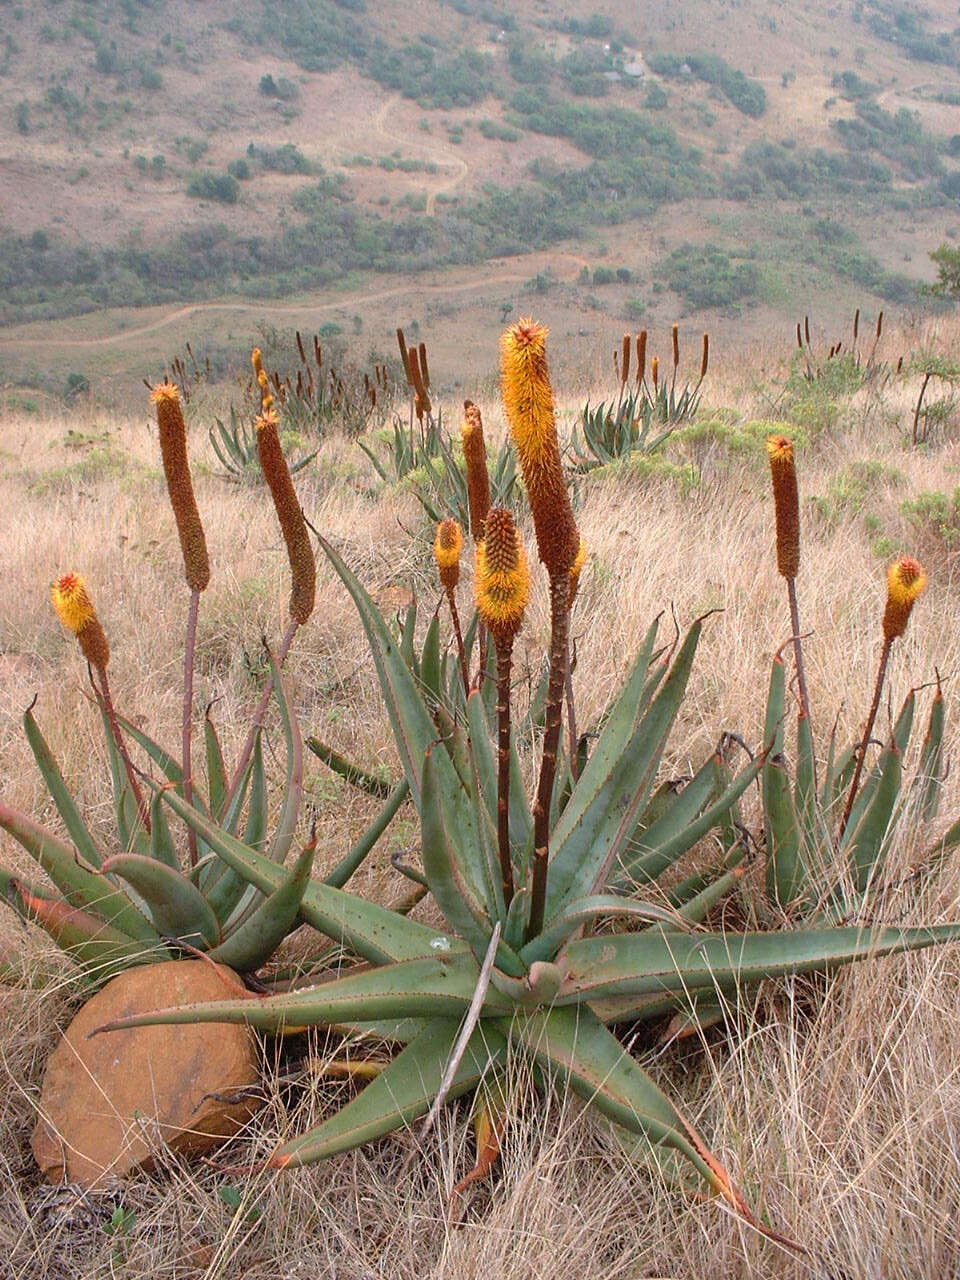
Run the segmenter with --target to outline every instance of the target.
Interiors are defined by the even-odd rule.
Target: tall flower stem
[[[100,687],[94,686],[103,706],[117,750],[121,758],[136,805],[138,817],[145,831],[150,832],[149,810],[144,799],[135,770],[129,755],[121,730],[110,690],[106,669],[105,665],[97,665],[95,668]]]
[[[465,696],[469,694],[470,688],[470,679],[458,610],[453,587],[446,587],[445,591],[450,611],[457,646],[459,663],[464,687]]]
[[[498,698],[497,705],[498,729],[498,768],[497,813],[498,849],[505,907],[509,907],[514,891],[509,829],[509,808],[511,741],[511,712],[510,697],[512,654],[512,641],[497,646]]]
[[[199,589],[195,588],[191,592],[187,622],[184,661],[182,722],[182,759],[184,800],[189,804],[193,804],[192,779],[192,716],[196,638],[200,593]],[[195,867],[198,859],[196,833],[188,825],[188,853],[191,867]]]
[[[565,571],[551,576],[550,585],[551,619],[551,640],[550,663],[546,707],[543,753],[534,807],[534,846],[530,916],[527,934],[528,939],[539,935],[543,925],[549,853],[549,822],[560,735],[568,632],[569,604],[569,574]]]
[[[854,773],[843,814],[839,826],[837,839],[838,843],[842,838],[852,811],[864,765],[867,750],[879,706],[887,665],[893,637],[885,637],[875,684],[873,698],[859,749]]]
[[[792,639],[798,680],[800,700],[804,715],[811,725],[809,699],[802,648],[798,604],[794,577],[786,578],[792,633]]]
[[[273,677],[269,676],[254,714],[252,722],[224,803],[224,812],[229,808],[251,756],[257,732],[262,726],[273,689]],[[282,638],[276,659],[277,668],[282,667],[299,625],[296,619],[291,618]]]

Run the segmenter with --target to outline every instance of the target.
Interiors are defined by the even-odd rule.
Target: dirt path
[[[453,154],[449,148],[424,142],[418,137],[413,139],[409,134],[399,135],[386,130],[385,122],[390,111],[403,99],[398,95],[394,95],[383,103],[377,111],[373,121],[375,131],[387,141],[405,147],[414,147],[439,164],[451,167],[455,170],[455,176],[447,181],[442,181],[428,193],[425,212],[427,216],[435,216],[436,200],[439,194],[447,194],[459,186],[469,172],[469,166],[460,156]]]
[[[418,295],[452,294],[510,283],[523,283],[538,268],[526,257],[503,260],[503,267],[528,262],[527,270],[507,271],[499,275],[492,269],[477,277],[455,283],[427,285],[415,281],[383,290],[342,295],[334,300],[288,304],[275,304],[236,302],[202,302],[179,307],[143,325],[98,338],[20,338],[0,337],[0,346],[42,348],[55,346],[76,348],[111,346],[138,339],[181,322],[193,315],[208,312],[233,312],[266,318],[277,317],[310,316],[381,301],[414,293]],[[586,262],[570,252],[544,255],[533,255],[541,267],[551,268],[562,262],[570,265],[569,274],[557,277],[564,283],[572,282]]]

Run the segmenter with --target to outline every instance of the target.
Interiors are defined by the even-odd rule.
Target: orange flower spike
[[[787,579],[795,578],[799,569],[800,551],[800,525],[797,475],[791,441],[785,436],[777,434],[766,437],[766,446],[771,469],[775,509],[778,572]]]
[[[210,581],[210,566],[205,536],[194,493],[187,452],[186,431],[177,385],[164,381],[153,390],[151,399],[156,408],[161,455],[169,496],[175,519],[182,553],[186,581],[191,590],[203,591]]]
[[[483,539],[485,518],[490,507],[490,484],[482,422],[479,409],[472,401],[464,401],[464,418],[461,428],[461,437],[466,467],[466,478],[468,494],[470,519],[470,532],[475,542]]]
[[[503,400],[512,438],[516,448],[533,515],[540,558],[552,579],[567,574],[577,554],[579,537],[561,464],[553,401],[545,351],[546,327],[526,318],[506,329],[500,339]]]
[[[441,583],[449,592],[457,586],[459,579],[459,565],[463,542],[463,534],[459,522],[453,519],[446,519],[438,523],[434,545],[434,554],[438,569]]]
[[[900,556],[888,569],[888,590],[883,622],[884,639],[888,642],[904,634],[914,603],[925,588],[927,579],[922,564],[911,556]]]
[[[76,636],[85,658],[96,669],[101,670],[106,667],[110,655],[109,644],[89,595],[84,578],[79,573],[69,572],[52,582],[50,588],[51,600],[62,625]]]
[[[279,438],[277,416],[273,409],[267,408],[255,420],[259,458],[264,476],[270,489],[288,553],[292,577],[292,588],[290,600],[290,613],[293,620],[302,626],[307,622],[315,604],[315,561],[301,507],[295,491]]]
[[[529,598],[530,582],[529,571],[521,537],[510,512],[503,508],[494,507],[487,513],[486,538],[477,544],[476,553],[475,594],[478,613],[492,635],[498,647],[511,644],[522,623],[524,611]]]

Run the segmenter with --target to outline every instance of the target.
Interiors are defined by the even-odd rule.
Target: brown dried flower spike
[[[461,427],[461,438],[465,461],[470,520],[470,532],[475,542],[483,539],[485,521],[490,505],[490,485],[482,423],[479,407],[467,399],[464,403],[464,417]]]
[[[161,454],[170,501],[174,514],[183,558],[186,582],[192,591],[203,591],[210,581],[210,567],[204,532],[195,498],[187,454],[186,431],[177,385],[164,381],[153,390],[151,398],[156,407]]]
[[[264,476],[270,489],[288,553],[292,577],[290,604],[291,618],[301,626],[307,622],[315,604],[315,561],[301,507],[294,488],[278,434],[277,414],[271,409],[265,409],[255,420],[259,459]]]
[[[775,508],[778,572],[787,579],[795,578],[799,569],[800,549],[800,528],[798,487],[796,470],[791,442],[786,436],[775,434],[767,437],[766,444],[771,470]]]

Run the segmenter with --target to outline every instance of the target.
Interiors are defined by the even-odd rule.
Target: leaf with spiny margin
[[[902,773],[900,749],[892,739],[883,753],[879,780],[870,802],[845,845],[849,852],[850,864],[858,890],[863,893],[881,870],[885,853],[886,837],[890,822],[900,791]]]
[[[453,847],[446,838],[440,799],[437,771],[434,765],[435,752],[428,752],[424,763],[421,813],[423,866],[434,899],[454,933],[467,942],[478,961],[482,961],[490,941],[492,922],[474,888],[462,854],[463,842],[459,840]],[[497,953],[497,964],[507,973],[519,978],[525,971],[525,967],[507,944],[501,941]]]
[[[131,886],[148,905],[153,921],[160,933],[199,948],[214,947],[220,942],[220,925],[208,902],[189,879],[170,867],[147,856],[131,853],[120,853],[106,859],[101,870],[119,877]]]
[[[389,1065],[354,1098],[320,1126],[282,1145],[269,1162],[272,1167],[305,1166],[351,1149],[413,1121],[428,1111],[441,1087],[446,1066],[460,1030],[456,1019],[437,1019],[429,1022]],[[477,1085],[488,1070],[506,1061],[507,1040],[498,1029],[485,1023],[474,1031],[454,1074],[447,1096],[453,1100]]]
[[[611,996],[641,995],[747,985],[768,978],[815,971],[831,971],[853,962],[918,949],[960,939],[960,922],[950,924],[915,928],[875,927],[842,927],[757,933],[668,934],[652,932],[586,938],[569,943],[557,961],[568,975],[556,1000],[561,1005]]]
[[[439,935],[437,930],[409,919],[393,911],[330,886],[311,880],[301,902],[300,915],[305,922],[374,963],[383,963],[429,954]],[[278,887],[285,873],[265,856],[217,827],[174,792],[164,791],[164,799],[210,846],[221,858],[249,884],[267,895]],[[459,939],[448,939],[451,951],[467,949]]]
[[[38,767],[67,830],[81,857],[92,867],[99,867],[103,859],[102,853],[84,821],[67,787],[54,756],[30,710],[23,715],[24,730]]]
[[[418,680],[420,676],[419,663],[415,648],[415,636],[417,616],[417,603],[415,597],[405,612],[402,626],[400,640],[400,654],[406,666]]]
[[[551,842],[554,849],[567,840],[596,800],[615,769],[628,743],[636,725],[638,711],[659,621],[655,619],[648,631],[626,679],[615,701],[605,716],[599,738],[579,779],[561,821],[552,833]]]
[[[355,602],[370,646],[401,761],[415,805],[419,808],[422,764],[427,752],[437,737],[437,730],[418,688],[415,680],[384,620],[360,582],[329,543],[320,536],[319,541],[335,570]],[[452,794],[447,778],[456,776],[452,763],[439,756],[437,766],[444,795]],[[453,830],[456,816],[445,809],[444,817]]]
[[[525,964],[551,959],[566,940],[584,926],[600,918],[628,919],[637,922],[660,924],[676,929],[681,923],[677,912],[659,904],[642,902],[613,893],[592,895],[568,903],[558,915],[546,922],[541,933],[522,948],[520,955]]]
[[[495,824],[497,816],[498,769],[482,699],[477,691],[472,691],[467,700],[467,715],[473,759],[476,767],[481,791],[489,813]],[[533,832],[533,821],[525,791],[514,740],[511,734],[509,821],[511,848],[523,848]]]
[[[699,793],[695,792],[688,806],[685,802],[686,792],[693,784],[696,778],[680,794],[669,811],[640,839],[640,852],[636,859],[624,860],[630,871],[631,880],[641,885],[654,882],[666,868],[674,863],[713,828],[727,818],[731,809],[760,773],[766,756],[761,754],[747,765],[705,809],[699,806]],[[717,778],[715,767],[719,756],[714,756],[704,767],[710,782],[708,794],[715,793]],[[696,811],[688,817],[695,804]]]
[[[646,709],[615,767],[566,839],[557,834],[550,840],[556,849],[550,863],[547,897],[547,914],[554,915],[565,903],[597,891],[606,881],[611,869],[626,852],[647,801],[666,741],[683,697],[703,623],[700,618],[692,624],[664,682]],[[559,827],[567,831],[565,819],[569,806]]]
[[[151,946],[160,944],[160,937],[151,924],[123,890],[104,876],[85,867],[79,862],[74,848],[26,815],[0,802],[0,824],[39,864],[64,896],[69,905],[90,912],[119,931],[141,943]]]
[[[479,966],[469,953],[433,955],[372,968],[359,966],[360,970],[312,987],[262,997],[246,996],[155,1010],[117,1019],[97,1030],[111,1030],[150,1025],[175,1025],[208,1022],[242,1023],[272,1034],[290,1026],[304,1027],[358,1021],[402,1018],[407,1016],[461,1018],[470,1006],[479,978]],[[513,1005],[490,986],[483,1006],[484,1016],[508,1015]]]
[[[578,1009],[554,1009],[536,1012],[500,1025],[513,1043],[532,1053],[541,1067],[570,1085],[571,1089],[608,1118],[658,1144],[677,1149],[687,1158],[712,1189],[725,1197],[742,1215],[753,1221],[745,1202],[722,1167],[689,1124],[625,1048],[587,1007]]]
[[[439,703],[442,698],[441,667],[439,635],[439,615],[435,612],[428,627],[425,637],[419,667],[419,675],[421,688],[433,703]]]
[[[153,959],[168,959],[170,954],[158,943],[154,948],[112,927],[89,912],[30,888],[21,880],[0,869],[0,883],[3,900],[22,918],[40,926],[66,954],[80,966],[88,977],[101,982],[134,965]]]
[[[273,691],[279,707],[285,740],[287,762],[285,788],[280,817],[267,853],[271,861],[282,865],[290,848],[295,832],[301,806],[303,781],[303,761],[302,740],[297,719],[291,712],[288,696],[282,674],[272,654],[267,650],[273,683]]]
[[[224,808],[229,786],[225,761],[215,726],[210,716],[208,707],[204,719],[204,735],[210,811],[215,819],[222,820]]]
[[[150,834],[149,853],[152,858],[179,872],[179,862],[175,845],[171,834],[162,803],[160,790],[153,795],[150,807],[151,830]]]
[[[942,744],[944,728],[944,702],[939,676],[937,672],[936,689],[930,711],[914,785],[919,792],[918,808],[923,821],[931,821],[938,811],[942,781]]]
[[[113,791],[115,816],[120,843],[124,850],[148,855],[149,849],[148,836],[142,826],[135,798],[124,766],[117,748],[109,718],[102,704],[100,710],[108,753]]]
[[[210,952],[211,959],[227,965],[239,972],[254,971],[266,962],[290,931],[296,926],[301,902],[310,877],[316,845],[311,843],[304,847],[294,865],[274,892],[262,900],[249,917],[218,946]]]

